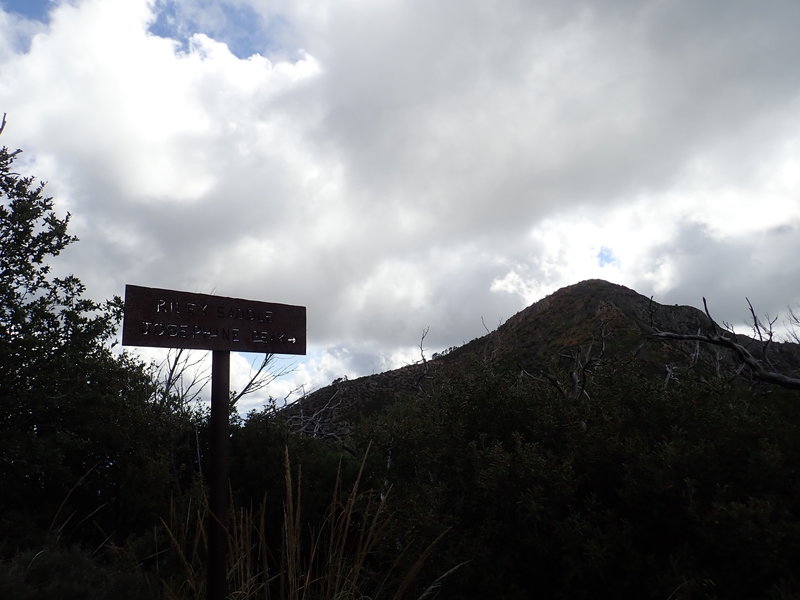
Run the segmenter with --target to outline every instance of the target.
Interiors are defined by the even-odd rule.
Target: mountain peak
[[[343,381],[338,380],[300,400],[294,409],[314,413],[334,400],[338,410],[330,412],[341,423],[335,427],[347,430],[345,423],[359,418],[358,414],[374,410],[401,397],[420,392],[438,378],[461,377],[474,370],[477,364],[490,365],[493,371],[540,373],[563,368],[564,357],[591,355],[596,358],[640,361],[645,370],[662,379],[665,368],[685,370],[694,368],[687,357],[721,367],[719,355],[695,342],[670,342],[650,338],[655,331],[690,333],[708,329],[711,324],[704,311],[688,306],[662,305],[627,287],[600,279],[589,279],[557,290],[514,315],[496,330],[450,351],[422,362],[379,374]],[[773,344],[783,365],[800,362],[800,348],[791,344],[792,348],[779,349]],[[734,363],[733,359],[723,359],[727,370]],[[744,344],[754,342],[739,335]]]
[[[600,325],[619,320],[623,317],[648,323],[652,306],[650,299],[624,286],[599,279],[589,279],[561,288],[531,305],[510,318],[498,331],[514,332],[539,340],[546,331],[547,339],[555,343],[572,342],[579,344],[588,341]],[[581,333],[567,329],[582,329]]]

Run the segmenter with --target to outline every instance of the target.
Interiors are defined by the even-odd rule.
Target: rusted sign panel
[[[262,302],[211,295],[126,285],[122,345],[302,355],[306,353],[306,308],[301,306]]]

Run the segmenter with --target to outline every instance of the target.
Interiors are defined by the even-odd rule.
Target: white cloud
[[[758,288],[770,310],[800,300],[791,284],[797,247],[791,235],[800,222],[800,132],[797,121],[800,81],[790,66],[800,61],[800,4],[785,0],[766,12],[747,2],[604,2],[592,5],[556,2],[398,1],[169,0],[79,0],[57,4],[47,24],[25,22],[0,11],[0,110],[10,113],[3,143],[25,148],[25,167],[48,182],[60,210],[70,210],[80,242],[65,253],[59,265],[78,274],[97,298],[121,292],[126,282],[309,306],[310,356],[282,386],[321,385],[326,377],[354,376],[413,360],[421,332],[429,326],[431,352],[473,339],[520,309],[560,286],[591,277],[603,277],[648,293],[695,304],[700,296],[739,299]],[[726,310],[741,312],[738,303],[719,300]]]

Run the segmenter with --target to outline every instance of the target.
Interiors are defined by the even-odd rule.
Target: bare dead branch
[[[774,384],[791,389],[800,389],[800,379],[788,376],[778,372],[765,369],[762,363],[746,348],[733,339],[720,334],[683,334],[671,332],[655,332],[649,336],[655,339],[682,341],[697,341],[731,350],[742,364],[746,367],[754,378],[765,382]]]
[[[595,342],[591,342],[585,346],[581,346],[560,355],[560,358],[569,361],[570,365],[567,370],[566,377],[570,383],[562,383],[558,376],[541,370],[539,375],[534,375],[520,366],[522,375],[540,382],[545,382],[556,388],[562,397],[576,400],[582,397],[589,399],[590,395],[588,389],[590,374],[601,364],[605,354],[607,331],[607,321],[602,321],[599,328],[599,351],[595,351]]]
[[[561,396],[566,398],[568,395],[557,378],[543,371],[538,375],[533,375],[524,368],[520,367],[522,375],[539,382],[547,383],[551,385],[558,391]]]
[[[761,344],[761,359],[771,366],[769,355],[769,350],[774,338],[774,325],[777,321],[777,317],[770,319],[769,315],[765,315],[766,321],[766,325],[758,318],[750,300],[746,298],[749,309],[751,315],[753,332]]]
[[[486,333],[489,334],[491,333],[486,324],[483,316],[481,316],[481,322]]]
[[[203,390],[210,380],[210,374],[207,369],[199,368],[204,358],[201,356],[192,360],[192,354],[182,349],[170,349],[165,360],[161,364],[158,369],[157,378],[159,382],[158,401],[163,404],[174,404],[179,410],[184,411],[199,398]]]
[[[417,378],[416,385],[420,392],[426,394],[422,384],[425,379],[430,379],[428,362],[425,356],[424,349],[424,341],[429,331],[430,327],[428,326],[423,330],[419,344],[420,353],[423,370],[419,377]]]
[[[279,369],[275,368],[275,359],[274,354],[266,354],[257,368],[255,366],[255,361],[251,366],[253,370],[249,380],[240,392],[231,392],[230,404],[233,408],[241,398],[248,395],[264,389],[277,379],[292,372],[294,368],[293,364]]]
[[[344,400],[341,394],[341,388],[337,388],[333,395],[320,407],[314,410],[309,416],[305,412],[302,400],[300,401],[299,414],[289,416],[286,422],[287,428],[296,433],[312,437],[341,440],[341,435],[332,426],[334,414],[341,406]]]
[[[700,356],[700,342],[696,341],[694,350],[691,357],[690,364],[690,368],[696,366],[699,360]],[[698,329],[698,335],[702,332]]]
[[[788,307],[788,326],[787,341],[796,343],[800,343],[800,333],[798,330],[800,327],[800,316],[790,307]]]
[[[675,380],[677,381],[677,377],[675,374],[676,366],[671,364],[666,364],[665,366],[666,372],[666,376],[663,384],[665,389],[668,387],[670,381]]]
[[[746,346],[738,341],[732,327],[725,323],[725,328],[720,327],[711,315],[706,298],[702,297],[704,311],[712,326],[711,333],[704,333],[699,328],[696,334],[690,334],[662,331],[655,328],[653,333],[648,336],[652,339],[659,339],[673,341],[696,341],[695,350],[692,356],[691,367],[697,363],[699,356],[699,347],[700,343],[731,350],[739,364],[736,373],[737,377],[746,369],[752,379],[791,389],[800,389],[800,378],[788,376],[775,370],[769,358],[769,350],[774,338],[774,325],[778,318],[766,318],[766,324],[758,317],[751,302],[746,298],[751,317],[754,334],[760,343],[760,358],[756,357]],[[718,350],[715,354],[715,369],[718,377],[721,377],[721,357]],[[798,323],[796,318],[790,308],[790,316]]]
[[[759,320],[751,303],[748,298],[746,298],[753,324],[753,329],[760,341],[764,342],[762,331]]]
[[[707,302],[706,298],[702,297],[703,304],[705,313],[712,325],[714,329],[714,333],[717,334],[717,333],[729,329],[725,329],[722,327],[720,327],[710,313]]]

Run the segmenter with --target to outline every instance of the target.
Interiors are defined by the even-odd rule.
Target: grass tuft
[[[400,600],[406,596],[441,536],[426,548],[402,577],[395,576],[403,554],[386,567],[378,556],[378,550],[389,531],[390,514],[387,508],[388,493],[362,489],[367,453],[362,460],[356,478],[349,490],[345,490],[340,462],[329,503],[323,520],[316,528],[304,522],[302,510],[302,468],[293,468],[287,449],[284,454],[284,473],[285,495],[281,512],[280,540],[268,539],[270,514],[266,496],[258,506],[233,506],[229,516],[227,576],[227,598],[234,600],[316,600],[320,598],[339,600]],[[198,500],[190,501],[182,512],[173,500],[168,520],[163,520],[162,525],[171,546],[173,559],[162,558],[159,563],[162,574],[164,597],[170,600],[206,598],[205,551],[207,540],[205,527],[209,512],[207,496],[201,492]],[[448,572],[425,591],[423,597],[431,598]]]

